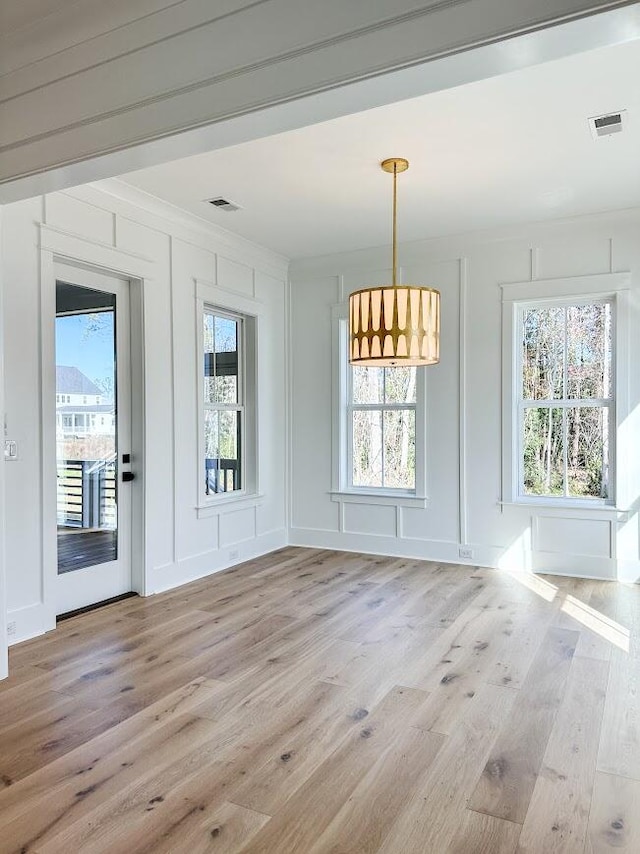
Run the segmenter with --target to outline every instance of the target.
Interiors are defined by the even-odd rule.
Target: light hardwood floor
[[[55,632],[12,649],[10,678],[0,684],[0,852],[150,854],[206,852],[281,854],[454,854],[640,852],[640,587],[546,577],[519,578],[484,569],[307,549],[288,548],[152,599],[130,599],[63,622]]]

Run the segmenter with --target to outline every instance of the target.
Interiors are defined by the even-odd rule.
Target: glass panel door
[[[131,589],[130,558],[130,487],[126,481],[133,479],[130,472],[129,377],[128,283],[96,274],[77,270],[56,282],[55,340],[56,344],[56,457],[58,614],[119,595]]]
[[[115,325],[116,295],[58,282],[56,288],[56,429],[57,475],[58,571],[60,574],[117,559],[118,547],[117,420]]]

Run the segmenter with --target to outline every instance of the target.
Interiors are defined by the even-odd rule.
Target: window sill
[[[212,517],[227,513],[258,506],[264,501],[264,494],[253,494],[249,495],[243,494],[238,496],[222,496],[212,500],[205,504],[196,506],[197,519]]]
[[[345,490],[339,491],[330,491],[331,500],[340,503],[348,503],[376,505],[398,506],[420,508],[425,508],[429,506],[429,499],[425,496],[418,496],[410,493],[385,491],[355,491]]]
[[[569,512],[573,515],[592,514],[598,514],[603,518],[611,518],[625,521],[628,515],[628,511],[610,504],[589,502],[518,498],[513,500],[497,502],[500,507],[525,507],[529,509],[553,510]]]

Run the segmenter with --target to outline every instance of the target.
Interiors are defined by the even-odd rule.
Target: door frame
[[[131,446],[132,466],[137,478],[131,483],[131,591],[145,596],[148,588],[146,555],[145,492],[144,464],[145,460],[145,395],[144,304],[145,284],[150,277],[151,263],[145,258],[110,247],[97,247],[83,239],[60,233],[42,224],[40,284],[41,410],[42,437],[41,452],[41,504],[40,508],[42,535],[42,600],[45,616],[43,630],[48,631],[56,627],[57,555],[56,415],[55,403],[56,385],[55,350],[56,288],[56,268],[60,264],[82,271],[129,281],[130,303]]]
[[[117,505],[117,551],[112,559],[60,574],[59,569],[56,585],[56,614],[64,613],[131,592],[132,588],[132,557],[131,538],[132,526],[132,484],[123,484],[122,453],[132,453],[131,408],[132,404],[130,342],[130,281],[126,278],[82,269],[59,262],[54,262],[57,283],[66,283],[75,287],[79,293],[84,289],[114,294],[114,388],[116,395],[117,430],[114,438]],[[56,348],[58,314],[56,304]],[[91,309],[84,309],[85,316],[90,313]],[[58,551],[60,547],[59,527],[58,529]]]

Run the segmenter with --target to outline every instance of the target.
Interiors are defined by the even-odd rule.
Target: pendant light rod
[[[381,166],[382,170],[393,174],[393,212],[392,216],[393,220],[392,225],[392,285],[394,288],[397,284],[397,175],[407,170],[409,166],[408,160],[401,158],[389,158],[382,161]]]
[[[433,287],[411,284],[398,284],[397,267],[397,176],[408,169],[409,163],[405,158],[388,158],[380,163],[382,170],[393,175],[392,284],[375,284],[352,292],[349,297],[349,362],[354,366],[386,368],[434,365],[438,363],[440,356],[440,293]]]
[[[395,287],[397,283],[397,164],[394,163],[393,182],[393,225],[392,248],[392,285]]]

